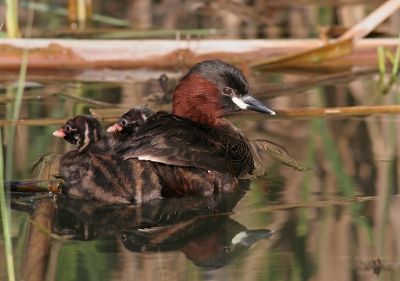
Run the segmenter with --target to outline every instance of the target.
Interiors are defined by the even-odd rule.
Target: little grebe
[[[146,123],[142,125],[136,133],[134,138],[129,139],[115,148],[126,158],[136,158],[165,164],[203,169],[207,171],[214,171],[220,173],[227,173],[239,179],[248,174],[252,174],[254,169],[254,159],[252,150],[247,139],[228,121],[221,116],[243,110],[251,110],[274,115],[274,111],[254,98],[251,94],[249,86],[246,79],[241,71],[235,67],[219,60],[210,60],[199,63],[195,66],[183,77],[175,88],[173,100],[173,114],[159,112],[148,118]],[[172,178],[169,185],[174,185]]]
[[[130,138],[132,138],[141,125],[143,125],[152,114],[153,116],[153,111],[146,107],[134,107],[123,115],[118,122],[108,128],[107,131],[111,133],[114,139],[120,142],[125,141]]]
[[[158,177],[153,171],[152,163],[135,159],[123,160],[113,149],[114,145],[114,141],[102,128],[99,122],[93,116],[77,116],[67,122],[65,126],[53,133],[54,136],[60,137],[77,146],[64,155],[60,160],[60,173],[65,182],[63,188],[65,193],[73,197],[78,198],[111,202],[116,203],[127,203],[147,201],[153,199],[161,197],[161,188]],[[144,180],[147,184],[142,184]]]

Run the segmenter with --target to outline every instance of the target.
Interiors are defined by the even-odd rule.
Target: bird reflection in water
[[[239,191],[217,194],[210,196],[193,196],[155,200],[134,205],[114,205],[98,202],[72,199],[62,195],[58,201],[57,229],[62,230],[63,233],[73,234],[71,239],[87,241],[96,239],[101,236],[119,237],[126,249],[132,252],[145,253],[175,251],[180,251],[197,266],[212,269],[220,268],[242,257],[253,244],[272,235],[273,231],[267,229],[249,230],[244,226],[229,217],[237,203],[243,198],[250,183],[248,180],[241,180]]]

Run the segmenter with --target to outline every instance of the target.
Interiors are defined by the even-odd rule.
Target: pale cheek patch
[[[233,97],[232,100],[234,103],[242,109],[246,110],[248,105],[241,100],[235,97]]]
[[[88,146],[90,142],[89,135],[89,130],[88,125],[89,124],[85,123],[85,136],[83,142],[83,146],[77,151],[81,152]]]
[[[241,231],[243,232],[240,232],[234,236],[232,240],[231,239],[232,244],[236,244],[240,243],[241,240],[247,236],[246,232],[245,231]]]

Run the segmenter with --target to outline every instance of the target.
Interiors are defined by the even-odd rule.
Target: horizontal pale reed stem
[[[320,108],[309,108],[289,109],[275,110],[276,114],[275,116],[256,113],[250,113],[246,112],[241,114],[227,116],[227,119],[231,121],[250,120],[257,120],[269,118],[279,119],[280,118],[322,117],[341,116],[362,116],[380,114],[400,114],[400,105],[390,105],[388,106],[360,106],[342,107]],[[17,125],[23,125],[33,126],[58,125],[64,124],[68,120],[64,118],[46,118],[42,119],[22,119],[18,120]],[[113,116],[111,117],[107,117],[101,118],[102,121],[109,122],[117,122],[120,116]],[[0,125],[11,125],[11,120],[0,120]]]

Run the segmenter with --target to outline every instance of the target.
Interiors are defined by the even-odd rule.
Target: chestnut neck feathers
[[[173,102],[173,114],[178,116],[187,118],[200,123],[205,123],[211,126],[215,125],[216,118],[221,117],[224,113],[223,108],[219,101],[219,90],[207,80],[198,74],[194,73],[189,75],[182,81],[178,84],[175,90]],[[194,87],[188,87],[189,84],[197,86]],[[202,93],[208,93],[206,95]]]

